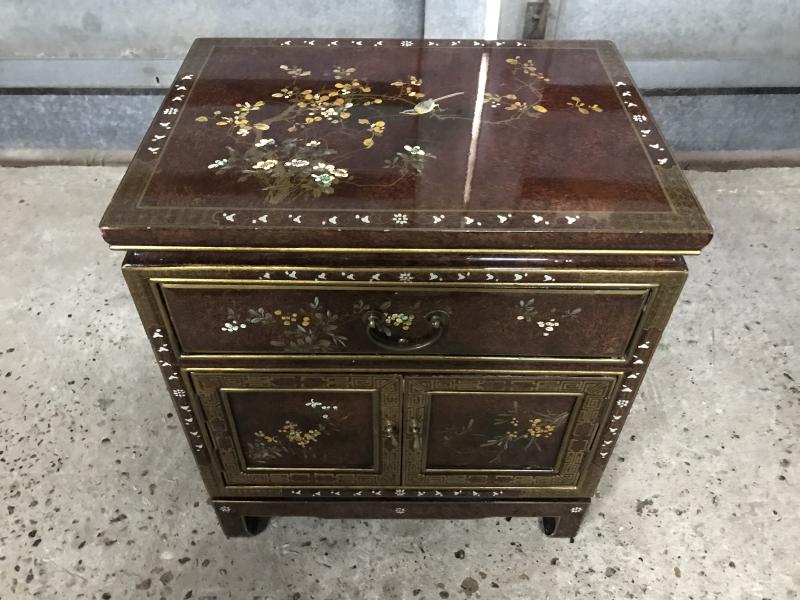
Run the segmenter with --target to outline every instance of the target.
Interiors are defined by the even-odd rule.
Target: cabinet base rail
[[[454,501],[432,501],[387,499],[378,500],[212,500],[213,505],[223,531],[227,537],[248,537],[256,535],[266,528],[270,517],[300,516],[326,518],[390,519],[460,519],[502,517],[540,517],[543,531],[549,537],[572,538],[576,536],[590,503],[588,499],[548,501],[526,500],[479,501],[462,500]]]

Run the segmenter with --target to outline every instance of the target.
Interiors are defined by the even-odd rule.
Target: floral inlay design
[[[303,428],[294,421],[287,418],[281,427],[274,431],[267,433],[261,430],[255,432],[252,440],[247,445],[247,454],[254,461],[258,463],[267,463],[272,460],[288,456],[299,455],[306,459],[313,458],[317,443],[323,438],[331,435],[342,430],[343,425],[347,419],[347,415],[335,404],[327,405],[312,398],[304,404],[314,412],[316,423],[308,428]]]
[[[575,109],[581,114],[586,115],[590,114],[590,111],[597,112],[602,112],[603,109],[597,104],[592,104],[587,106],[580,98],[576,96],[572,96],[570,102],[567,102],[567,105]]]
[[[497,454],[490,460],[491,464],[500,462],[507,451],[520,451],[527,452],[534,448],[537,452],[542,450],[539,442],[552,438],[560,428],[567,423],[569,412],[532,414],[522,417],[519,403],[515,401],[510,412],[497,414],[491,423],[477,423],[473,417],[463,427],[449,427],[443,431],[442,438],[444,443],[455,450],[465,443],[495,450]]]
[[[504,119],[489,121],[496,124],[509,123],[521,117],[538,118],[552,110],[543,105],[544,88],[551,80],[539,70],[532,59],[522,60],[519,55],[512,58],[507,58],[505,62],[511,65],[512,81],[518,85],[512,93],[485,92],[483,102],[493,109],[504,110],[510,114]],[[593,112],[603,112],[602,108],[596,102],[588,105],[578,97],[574,96],[566,104],[585,116]]]
[[[212,122],[227,129],[231,140],[227,156],[217,159],[207,166],[218,174],[235,174],[239,183],[253,178],[260,184],[268,204],[274,205],[296,197],[309,195],[314,198],[333,193],[338,184],[346,182],[358,185],[346,168],[341,167],[341,161],[356,153],[343,154],[328,142],[328,135],[335,130],[361,139],[360,150],[373,149],[388,127],[386,119],[416,117],[443,112],[442,101],[464,93],[460,91],[424,100],[423,81],[415,75],[389,83],[392,92],[376,92],[370,83],[357,77],[355,67],[333,66],[333,81],[315,86],[304,83],[313,73],[301,66],[280,65],[281,69],[291,78],[291,82],[269,95],[276,102],[285,103],[285,108],[276,114],[259,118],[266,100],[240,101],[229,114],[219,110],[195,118],[200,123]],[[396,183],[403,179],[421,174],[426,163],[437,156],[416,145],[408,143],[396,151],[392,158],[385,161],[384,167],[397,173]]]
[[[518,85],[514,93],[501,94],[492,92],[485,92],[483,102],[493,108],[508,111],[510,115],[502,122],[508,122],[521,117],[529,117],[538,118],[549,110],[540,103],[543,97],[544,84],[550,82],[549,78],[542,74],[530,58],[523,62],[519,55],[505,60],[511,67],[514,82]]]
[[[536,306],[534,297],[526,301],[524,300],[519,300],[519,307],[520,313],[515,317],[519,321],[523,321],[527,323],[534,323],[540,331],[543,337],[547,337],[554,333],[561,324],[561,321],[572,319],[576,319],[582,311],[581,307],[570,310],[560,311],[554,307],[542,314]]]
[[[390,337],[410,330],[415,321],[415,312],[421,310],[421,304],[417,302],[405,308],[405,312],[390,312],[393,302],[387,301],[374,308],[360,300],[354,304],[351,310],[345,314],[337,314],[324,307],[317,296],[304,308],[285,308],[281,307],[266,309],[262,307],[246,309],[245,316],[241,316],[232,308],[228,308],[226,320],[220,328],[222,332],[232,334],[257,326],[269,328],[270,345],[279,349],[291,351],[331,351],[337,347],[346,347],[349,339],[338,331],[340,326],[362,318],[364,314],[372,310],[378,310],[384,316],[378,330]]]
[[[279,67],[291,80],[283,87],[275,91],[264,90],[271,100],[241,100],[231,111],[215,110],[194,120],[200,123],[213,123],[226,129],[230,138],[226,156],[216,159],[207,166],[218,175],[235,175],[238,183],[254,179],[264,193],[267,204],[275,205],[300,197],[318,198],[333,193],[340,184],[363,185],[343,164],[359,152],[375,149],[394,119],[425,118],[473,120],[471,116],[449,113],[442,103],[463,95],[465,91],[454,91],[430,99],[423,88],[423,79],[413,74],[392,82],[377,91],[369,81],[359,78],[355,67],[334,65],[330,71],[316,76],[333,80],[316,84],[308,83],[314,74],[303,66],[283,64]],[[509,93],[487,91],[482,101],[492,109],[506,111],[502,119],[492,115],[482,121],[491,125],[508,124],[522,117],[538,118],[552,110],[543,103],[545,85],[552,80],[539,70],[533,60],[516,56],[505,61],[511,68],[510,84],[517,86]],[[418,176],[437,155],[410,140],[384,161],[384,167],[397,176],[389,185],[394,185],[405,179]],[[575,96],[566,105],[584,115],[603,111],[602,107]],[[361,141],[356,150],[345,151],[330,137],[333,132],[348,135]],[[283,107],[278,113],[271,109],[276,102]]]
[[[232,307],[227,310],[227,320],[220,329],[225,333],[235,333],[253,325],[269,328],[271,333],[270,346],[292,350],[303,350],[322,351],[329,350],[338,345],[344,348],[348,339],[338,333],[340,317],[321,305],[319,298],[315,297],[305,308],[289,309],[281,308],[265,309],[263,307],[247,309],[246,317],[240,317]]]

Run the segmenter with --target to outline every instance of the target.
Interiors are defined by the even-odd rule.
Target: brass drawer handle
[[[397,434],[396,436],[397,429],[395,425],[391,420],[387,419],[385,422],[383,431],[384,433],[384,439],[388,442],[390,446],[394,448],[398,445]]]
[[[404,337],[393,337],[390,331],[381,325],[384,318],[383,313],[376,311],[370,311],[365,314],[364,318],[367,336],[373,344],[383,349],[395,352],[410,352],[426,348],[436,343],[444,335],[448,322],[448,314],[443,311],[436,310],[426,314],[424,318],[430,323],[431,333],[423,338],[411,339]]]
[[[413,418],[409,422],[409,433],[411,440],[412,450],[419,450],[420,446],[420,440],[422,432],[422,427],[420,423],[417,419]]]

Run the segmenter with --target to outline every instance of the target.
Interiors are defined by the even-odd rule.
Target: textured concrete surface
[[[209,507],[117,267],[122,255],[108,251],[94,228],[122,169],[52,167],[0,170],[0,249],[4,258],[0,311],[0,598],[216,598],[287,600],[484,598],[489,599],[793,599],[800,593],[797,435],[800,419],[798,237],[800,233],[800,170],[783,169],[689,174],[718,232],[706,254],[690,259],[691,277],[577,541],[544,539],[534,519],[437,522],[291,519],[275,519],[261,537],[243,540],[224,540]]]

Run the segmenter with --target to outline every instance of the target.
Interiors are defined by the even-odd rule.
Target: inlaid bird
[[[439,107],[438,101],[461,95],[465,92],[461,91],[435,98],[428,99],[418,102],[413,108],[401,111],[401,114],[416,116],[427,114]]]

